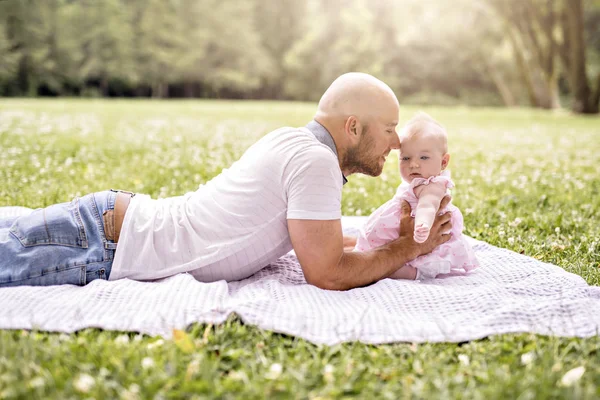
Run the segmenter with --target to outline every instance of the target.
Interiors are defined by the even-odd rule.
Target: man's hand
[[[322,289],[337,290],[345,290],[367,285],[389,276],[401,267],[418,256],[430,252],[437,246],[449,240],[450,236],[441,232],[447,232],[451,229],[450,214],[436,217],[429,238],[423,244],[417,244],[413,238],[414,221],[410,214],[410,205],[403,203],[400,234],[399,238],[385,245],[366,252],[344,251],[344,240],[340,220],[306,220],[288,219],[288,228],[291,241],[307,282]],[[441,201],[440,209],[445,208],[451,198],[447,197]]]
[[[442,215],[437,215],[431,228],[429,236],[425,242],[420,244],[415,242],[413,238],[414,234],[414,218],[411,217],[411,208],[407,201],[403,201],[401,205],[401,216],[399,237],[398,241],[403,243],[403,247],[408,255],[412,256],[413,259],[421,255],[427,254],[440,245],[448,241],[451,237],[450,232],[452,228],[451,220],[451,213],[448,212]],[[451,196],[447,195],[441,200],[437,214],[438,214],[448,205],[451,200]]]

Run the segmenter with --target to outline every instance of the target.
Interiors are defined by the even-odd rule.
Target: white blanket
[[[148,283],[125,280],[110,282],[97,280],[84,287],[69,286],[0,288],[0,328],[71,332],[88,327],[137,332],[170,337],[174,328],[183,329],[194,322],[221,323],[232,313],[238,314],[245,323],[300,337],[315,343],[333,344],[354,340],[369,343],[407,342],[459,342],[481,338],[492,334],[526,332],[551,335],[586,337],[597,335],[600,327],[600,287],[591,287],[580,277],[555,266],[474,240],[473,244],[482,267],[465,277],[454,277],[417,282],[386,279],[367,287],[341,292],[322,290],[306,284],[298,262],[291,253],[246,280],[235,282],[199,283],[189,274],[178,275],[158,282]],[[360,217],[343,217],[345,232],[350,232],[365,219]],[[25,210],[0,208],[0,216],[19,213]]]

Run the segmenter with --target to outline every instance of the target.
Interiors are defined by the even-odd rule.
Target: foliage
[[[358,71],[371,73],[389,84],[403,103],[441,100],[454,104],[520,105],[529,104],[535,107],[558,107],[562,97],[578,112],[582,110],[580,97],[584,97],[592,109],[600,84],[596,79],[600,66],[600,31],[597,27],[600,16],[598,0],[487,0],[483,1],[457,0],[453,2],[408,0],[282,0],[277,2],[220,0],[80,0],[0,0],[0,96],[68,95],[240,98],[317,100],[333,79],[345,72]],[[582,4],[584,12],[577,12],[566,4]]]
[[[0,398],[251,398],[492,398],[574,398],[591,399],[600,397],[600,340],[596,337],[585,339],[547,337],[527,334],[495,336],[462,344],[396,344],[373,346],[354,342],[336,346],[315,346],[303,340],[258,329],[233,318],[219,326],[197,324],[167,340],[135,334],[89,329],[70,335],[32,331],[0,331]],[[207,101],[172,101],[168,102],[0,99],[0,205],[45,206],[93,191],[116,187],[163,197],[182,194],[198,187],[235,161],[257,138],[280,126],[303,126],[312,117],[315,107],[304,103]],[[425,109],[447,127],[450,135],[451,169],[457,185],[453,192],[455,203],[463,210],[467,235],[558,265],[583,277],[591,285],[600,285],[600,178],[596,171],[600,160],[597,121],[560,112],[520,109],[503,110],[458,107]],[[395,157],[389,157],[381,178],[351,176],[343,194],[343,213],[367,215],[392,196],[400,180]],[[406,121],[417,110],[403,107],[400,120]]]

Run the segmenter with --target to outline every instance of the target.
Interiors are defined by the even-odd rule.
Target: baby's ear
[[[450,158],[450,154],[447,153],[443,156],[442,161],[442,169],[445,170],[449,162]]]

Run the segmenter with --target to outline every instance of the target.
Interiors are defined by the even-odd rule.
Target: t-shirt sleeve
[[[327,148],[323,146],[312,146],[293,157],[286,168],[287,219],[337,220],[341,218],[341,195],[343,178],[336,156]]]

